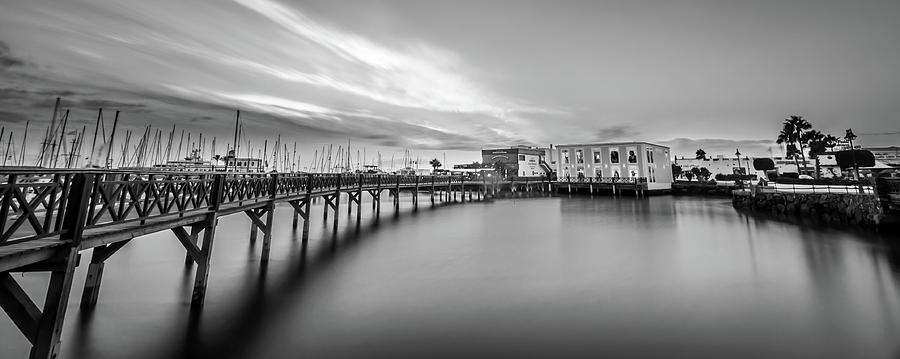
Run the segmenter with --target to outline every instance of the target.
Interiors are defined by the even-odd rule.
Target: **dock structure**
[[[614,196],[618,196],[624,193],[630,194],[636,197],[644,197],[651,191],[646,177],[584,177],[580,178],[562,178],[552,184],[555,188],[555,192],[574,193],[587,193],[592,195],[596,193],[609,193]]]
[[[0,306],[32,345],[31,358],[55,358],[58,354],[63,321],[81,251],[92,249],[81,299],[81,308],[90,308],[97,304],[105,262],[131,241],[152,233],[170,231],[186,250],[186,264],[197,264],[191,301],[192,307],[201,307],[204,303],[217,224],[220,217],[244,213],[251,221],[250,239],[254,241],[262,231],[261,263],[267,263],[272,239],[273,215],[278,203],[287,202],[293,211],[292,228],[301,227],[303,244],[307,243],[312,202],[321,199],[324,203],[324,219],[333,211],[333,229],[337,230],[342,198],[346,198],[347,211],[351,214],[355,205],[359,219],[364,192],[373,199],[373,210],[380,213],[382,191],[388,191],[394,207],[399,208],[401,192],[411,192],[413,206],[417,209],[420,192],[427,192],[431,201],[460,202],[492,198],[505,183],[469,179],[459,176],[412,176],[369,174],[288,174],[189,172],[143,172],[139,171],[30,169],[0,172]],[[50,272],[50,278],[43,307],[33,301],[11,275],[18,272]],[[528,183],[526,191],[550,192],[550,181]]]

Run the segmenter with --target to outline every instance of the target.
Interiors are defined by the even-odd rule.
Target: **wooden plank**
[[[203,221],[207,214],[198,214],[188,217],[177,217],[155,218],[148,219],[145,224],[141,225],[138,221],[89,229],[85,231],[84,235],[79,247],[82,250],[99,246],[132,239],[137,237],[170,229],[174,227],[182,227]]]
[[[1,247],[0,248],[0,272],[11,271],[24,266],[46,260],[52,257],[60,246],[69,243],[53,239],[45,239],[23,242]]]

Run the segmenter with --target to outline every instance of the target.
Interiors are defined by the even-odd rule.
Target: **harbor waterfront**
[[[1,0],[0,19],[0,359],[145,359],[666,358],[900,359],[900,121],[900,70],[900,1],[871,0],[713,1],[420,1],[235,0],[149,1],[129,0]]]
[[[191,310],[190,295],[195,265],[184,265],[184,248],[168,233],[157,233],[131,243],[109,259],[98,304],[91,310],[80,309],[77,300],[71,300],[60,352],[62,358],[293,357],[546,357],[568,352],[594,356],[612,353],[634,357],[695,357],[890,358],[897,354],[896,338],[900,335],[900,302],[897,297],[900,274],[900,252],[887,238],[874,233],[800,226],[736,211],[728,199],[658,196],[646,198],[566,195],[431,206],[422,202],[416,211],[410,193],[401,195],[398,207],[388,206],[377,215],[366,198],[360,218],[342,212],[337,233],[320,215],[314,216],[306,244],[291,224],[291,206],[282,202],[275,213],[269,262],[261,265],[261,241],[249,241],[250,219],[238,215],[219,223],[206,303],[201,312]],[[0,357],[21,357],[31,347],[6,317],[0,321]],[[39,272],[15,275],[28,293],[42,292],[48,276]],[[85,256],[73,282],[84,282],[89,258]],[[312,206],[312,213],[322,213],[324,204],[320,201]]]

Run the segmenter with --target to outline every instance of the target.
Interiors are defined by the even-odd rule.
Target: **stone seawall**
[[[671,193],[680,195],[723,196],[730,196],[732,191],[737,188],[734,186],[718,186],[714,184],[707,184],[695,182],[674,182],[671,189]]]
[[[881,222],[884,215],[878,198],[874,195],[854,194],[798,193],[757,193],[753,194],[749,191],[734,191],[733,196],[733,206],[737,208],[769,213],[781,217],[806,218],[832,224],[847,224],[865,226],[876,226]]]

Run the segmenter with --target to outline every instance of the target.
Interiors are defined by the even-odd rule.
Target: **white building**
[[[672,176],[670,160],[670,151],[668,147],[645,142],[624,142],[620,143],[604,143],[559,145],[555,148],[557,176],[561,178],[597,178],[601,177],[636,178],[646,177],[649,189],[670,188],[672,181]]]
[[[510,172],[505,175],[526,178],[542,178],[549,175],[547,166],[545,162],[545,150],[541,148],[524,146],[518,146],[507,148],[482,150],[482,164],[492,166],[497,163],[501,164]]]

